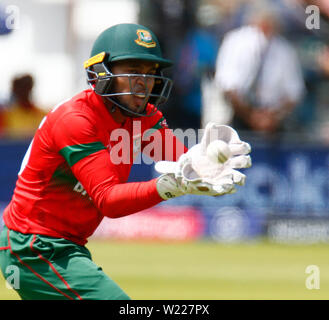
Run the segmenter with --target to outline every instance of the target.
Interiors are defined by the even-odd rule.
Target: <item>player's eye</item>
[[[137,70],[133,69],[130,70],[126,73],[133,74],[139,74],[139,72]]]

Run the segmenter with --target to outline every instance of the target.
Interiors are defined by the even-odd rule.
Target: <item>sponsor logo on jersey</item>
[[[81,194],[84,198],[84,196],[88,196],[89,200],[92,200],[87,193],[87,192],[84,188],[82,184],[79,182],[77,182],[73,189],[73,191],[74,191]]]

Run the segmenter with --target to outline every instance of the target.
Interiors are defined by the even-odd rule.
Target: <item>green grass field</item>
[[[87,246],[92,252],[94,261],[134,299],[140,300],[169,299],[181,299],[185,300],[202,299],[218,300],[271,299],[308,299],[329,299],[329,245],[281,245],[262,242],[243,244],[226,245],[209,242],[185,243],[102,241],[91,240]],[[307,265],[317,265],[320,270],[320,289],[307,290],[305,283],[308,276],[305,272]],[[7,289],[3,277],[0,281],[0,299],[18,299],[18,295],[12,290]]]

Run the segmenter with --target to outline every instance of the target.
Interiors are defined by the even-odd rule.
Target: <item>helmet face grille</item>
[[[131,114],[131,116],[152,116],[156,111],[151,114],[147,114],[146,109],[147,103],[150,103],[154,105],[156,110],[159,105],[164,103],[168,100],[172,87],[172,80],[162,75],[161,72],[157,75],[141,74],[112,74],[108,69],[104,62],[87,67],[87,81],[91,87],[92,87],[96,94],[106,98],[123,110]],[[128,106],[124,105],[118,101],[118,96],[133,95],[144,98],[144,102],[138,110],[132,110]],[[114,79],[119,77],[123,77],[128,79],[130,89],[129,92],[113,92],[112,87]],[[145,92],[136,92],[133,87],[132,80],[140,77],[144,82]],[[147,90],[147,83],[151,78],[155,84],[151,92]]]

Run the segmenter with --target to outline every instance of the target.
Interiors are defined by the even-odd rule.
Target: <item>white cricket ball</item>
[[[230,149],[227,143],[221,140],[213,140],[208,146],[206,150],[207,157],[213,162],[216,163],[224,163],[228,160],[231,155]]]

